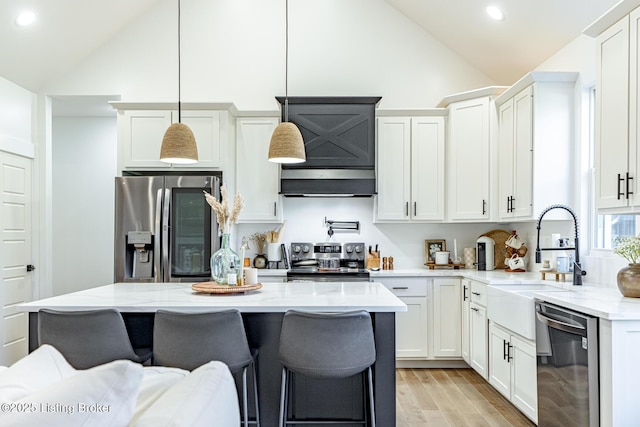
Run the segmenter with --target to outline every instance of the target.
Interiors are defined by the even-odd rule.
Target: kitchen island
[[[261,290],[244,294],[227,294],[219,295],[199,294],[192,291],[191,284],[173,283],[117,283],[19,305],[18,310],[29,312],[29,351],[37,348],[37,311],[44,308],[60,310],[82,310],[114,308],[121,312],[125,318],[134,342],[143,345],[151,342],[153,314],[159,309],[173,310],[193,313],[234,308],[243,314],[250,346],[259,350],[258,363],[259,398],[262,426],[277,426],[279,405],[281,365],[278,360],[278,344],[283,314],[290,309],[320,312],[337,312],[355,310],[365,310],[371,313],[376,344],[376,362],[374,366],[374,388],[377,425],[395,426],[395,312],[407,311],[406,305],[378,282],[311,283],[265,283]],[[296,381],[295,411],[298,416],[315,416],[324,410],[335,416],[358,417],[363,409],[362,378],[356,377],[328,384],[324,381]]]

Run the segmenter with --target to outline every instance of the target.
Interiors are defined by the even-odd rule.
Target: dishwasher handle
[[[571,334],[578,335],[585,337],[587,336],[587,332],[586,327],[583,326],[574,322],[569,324],[567,321],[571,321],[571,319],[566,319],[561,317],[548,314],[543,314],[536,310],[536,317],[541,323],[554,329],[560,330]]]

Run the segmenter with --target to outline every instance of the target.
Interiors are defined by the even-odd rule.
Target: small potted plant
[[[622,269],[617,273],[617,282],[620,292],[626,297],[640,298],[640,235],[638,236],[626,236],[616,238],[613,252],[625,258],[630,264]]]
[[[267,259],[264,253],[265,246],[267,242],[267,233],[263,232],[256,232],[250,237],[256,244],[257,250],[257,254],[253,261],[254,267],[261,269],[266,268],[267,264]]]

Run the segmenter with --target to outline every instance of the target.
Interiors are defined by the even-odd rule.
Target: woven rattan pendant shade
[[[269,154],[268,159],[273,162],[280,163],[298,163],[306,161],[306,157],[303,139],[300,131],[292,122],[283,122],[277,126],[272,135],[269,148]]]
[[[168,163],[185,164],[191,164],[198,162],[198,154],[197,147],[194,135],[190,128],[186,125],[181,123],[174,123],[168,128],[163,137],[160,155],[160,160]]]
[[[178,47],[178,123],[171,124],[165,133],[162,142],[160,153],[160,160],[166,163],[185,164],[192,164],[198,162],[198,153],[197,146],[194,135],[190,128],[186,125],[181,123],[181,59],[180,50],[181,46],[180,37],[181,20],[180,16],[181,2],[178,0],[177,17],[178,15],[178,37],[177,41]]]

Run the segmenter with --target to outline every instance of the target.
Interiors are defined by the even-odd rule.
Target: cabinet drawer
[[[411,278],[400,278],[386,278],[378,280],[390,290],[397,296],[427,296],[427,279]]]
[[[487,293],[486,284],[479,282],[471,281],[471,288],[470,297],[471,301],[476,303],[486,308],[487,300]]]

